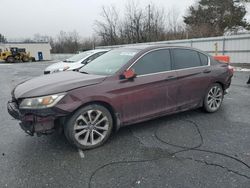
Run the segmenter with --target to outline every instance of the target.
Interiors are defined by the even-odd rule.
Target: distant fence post
[[[193,47],[193,40],[190,40],[190,46]]]
[[[223,45],[222,54],[225,55],[225,46],[226,40],[224,36],[223,39]]]

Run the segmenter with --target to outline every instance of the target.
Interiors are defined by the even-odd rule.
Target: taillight
[[[233,66],[229,65],[228,66],[228,70],[232,75],[234,73],[235,69]]]

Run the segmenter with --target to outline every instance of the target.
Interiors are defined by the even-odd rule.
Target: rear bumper
[[[20,111],[16,102],[10,101],[7,104],[8,113],[14,118],[20,121],[20,127],[28,134],[32,136],[36,133],[38,135],[46,134],[50,134],[53,133],[56,127],[56,120],[65,116],[67,115],[54,112],[52,109],[36,110],[32,111],[32,110],[25,112]]]
[[[228,89],[231,85],[233,75],[230,75],[227,79],[225,83],[224,88],[225,91],[228,90]]]

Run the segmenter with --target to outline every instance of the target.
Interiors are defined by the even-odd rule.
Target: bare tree
[[[3,36],[0,32],[0,43],[4,43],[8,41],[7,40],[4,35]]]
[[[61,31],[55,40],[51,40],[49,41],[51,42],[53,41],[52,52],[55,53],[74,53],[78,51],[79,51],[80,45],[80,38],[79,34],[75,31],[69,32]]]
[[[183,23],[180,19],[181,18],[179,13],[177,9],[176,8],[172,8],[172,10],[169,10],[167,14],[166,27],[165,36],[165,40],[170,40],[183,39],[187,37],[186,30],[186,29]]]
[[[148,42],[155,41],[159,41],[169,39],[174,39],[183,38],[185,35],[185,30],[183,26],[178,22],[179,17],[177,17],[174,11],[167,14],[165,10],[156,6],[153,4],[149,4],[148,6],[144,7],[139,6],[138,2],[132,0],[127,3],[124,10],[125,14],[121,17],[124,19],[119,19],[117,12],[119,12],[113,6],[109,7],[103,7],[101,15],[103,19],[102,21],[96,21],[95,28],[97,34],[102,40],[102,45],[126,44],[133,43]]]
[[[102,11],[101,15],[103,19],[103,21],[95,21],[95,24],[97,28],[96,30],[97,34],[101,37],[104,43],[107,44],[111,45],[118,44],[118,34],[117,36],[118,28],[118,21],[119,23],[118,14],[116,8],[113,6],[109,7],[102,7]]]

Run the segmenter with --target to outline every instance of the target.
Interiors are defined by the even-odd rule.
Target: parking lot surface
[[[104,188],[119,187],[140,187],[144,188],[159,187],[183,187],[187,188],[202,187],[250,187],[250,86],[245,85],[250,72],[236,72],[229,93],[225,97],[223,105],[219,112],[212,114],[208,114],[199,109],[153,120],[123,128],[110,139],[104,146],[88,151],[79,151],[67,143],[64,135],[54,134],[49,136],[35,137],[27,136],[20,128],[17,121],[12,119],[7,113],[6,104],[10,97],[10,92],[16,84],[33,77],[41,75],[48,62],[9,65],[4,63],[0,64],[0,147],[0,187],[100,187]]]

